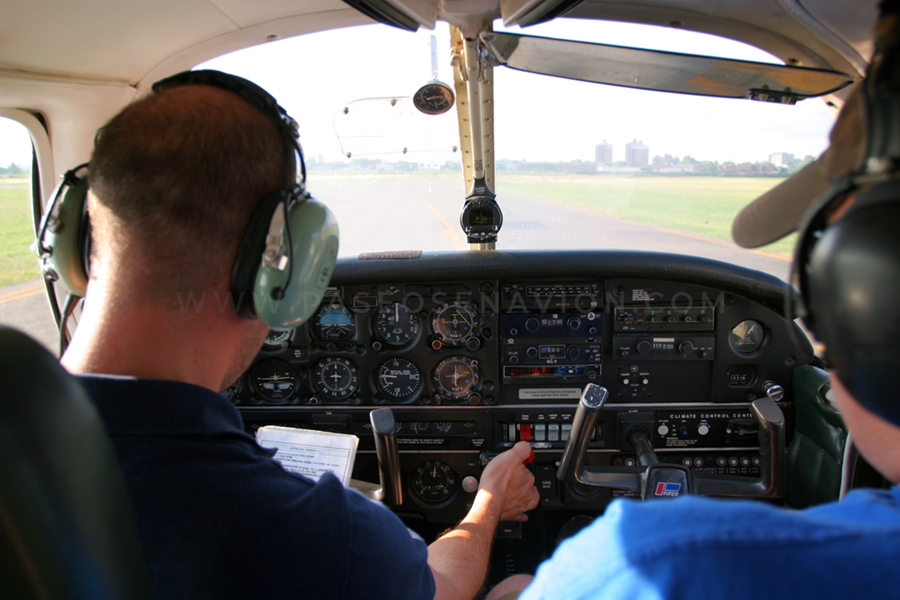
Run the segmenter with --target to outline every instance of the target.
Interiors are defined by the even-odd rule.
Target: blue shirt
[[[614,501],[603,516],[560,546],[550,559],[542,564],[532,585],[520,596],[520,600],[555,599],[567,600],[606,599],[655,600],[660,599],[727,600],[788,599],[793,600],[838,598],[851,600],[893,598],[900,594],[900,494],[896,486],[889,491],[862,490],[851,493],[842,501],[795,512],[760,502],[683,497],[676,500],[641,503],[633,500]]]
[[[110,435],[124,471],[153,588],[156,598],[279,599],[432,599],[435,589],[424,542],[413,537],[392,512],[345,488],[330,474],[317,482],[286,472],[272,457],[274,451],[262,448],[244,431],[239,413],[226,399],[204,388],[177,382],[98,376],[79,377],[95,402]]]

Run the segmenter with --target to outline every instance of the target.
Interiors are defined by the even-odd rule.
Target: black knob
[[[651,342],[645,340],[638,343],[636,348],[639,353],[643,355],[649,354],[652,350],[652,346]]]
[[[526,320],[525,325],[526,329],[531,332],[536,332],[540,327],[540,321],[536,318],[530,318]]]
[[[689,341],[683,341],[679,346],[679,350],[681,354],[686,356],[691,353],[694,349],[694,345]]]

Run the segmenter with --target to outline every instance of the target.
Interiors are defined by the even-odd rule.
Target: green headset
[[[216,71],[185,71],[157,82],[151,88],[156,92],[184,85],[209,85],[235,93],[274,121],[285,145],[287,163],[294,172],[300,167],[299,181],[264,198],[255,209],[242,239],[232,273],[231,290],[235,312],[248,318],[258,318],[270,328],[284,330],[298,327],[310,317],[321,302],[332,275],[337,256],[339,240],[337,221],[327,207],[311,198],[305,188],[306,174],[296,121],[264,90],[246,79]],[[90,246],[90,226],[86,206],[88,183],[88,165],[82,165],[65,173],[53,196],[39,228],[38,247],[42,271],[48,280],[60,283],[73,296],[84,297],[88,281]]]

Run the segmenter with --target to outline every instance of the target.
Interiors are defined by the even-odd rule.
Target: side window
[[[26,332],[56,354],[58,353],[58,333],[45,294],[45,289],[36,257],[30,249],[34,236],[32,209],[32,144],[30,135],[24,126],[13,120],[0,117],[0,323]]]

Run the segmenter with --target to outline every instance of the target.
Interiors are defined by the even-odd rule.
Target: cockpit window
[[[45,295],[45,289],[38,265],[38,260],[29,247],[35,238],[32,211],[32,143],[29,133],[23,125],[11,119],[0,117],[0,225],[0,313],[0,323],[25,331],[54,352],[58,349],[58,335]]]
[[[599,248],[656,250],[705,256],[762,270],[787,280],[792,246],[790,238],[755,253],[737,248],[730,240],[731,221],[739,209],[825,149],[833,115],[821,99],[804,100],[795,106],[634,90],[567,80],[495,67],[493,109],[497,198],[504,215],[497,248]],[[228,55],[203,65],[248,77],[272,92],[301,124],[301,138],[307,157],[311,192],[334,209],[342,229],[341,255],[396,250],[454,250],[468,247],[458,221],[467,191],[464,187],[455,111],[436,117],[423,116],[411,107],[413,93],[432,78],[453,85],[448,28],[412,33],[376,25],[320,33],[272,43]],[[560,19],[518,33],[774,63],[781,62],[761,50],[737,42],[678,29]],[[431,68],[433,46],[438,69]]]

